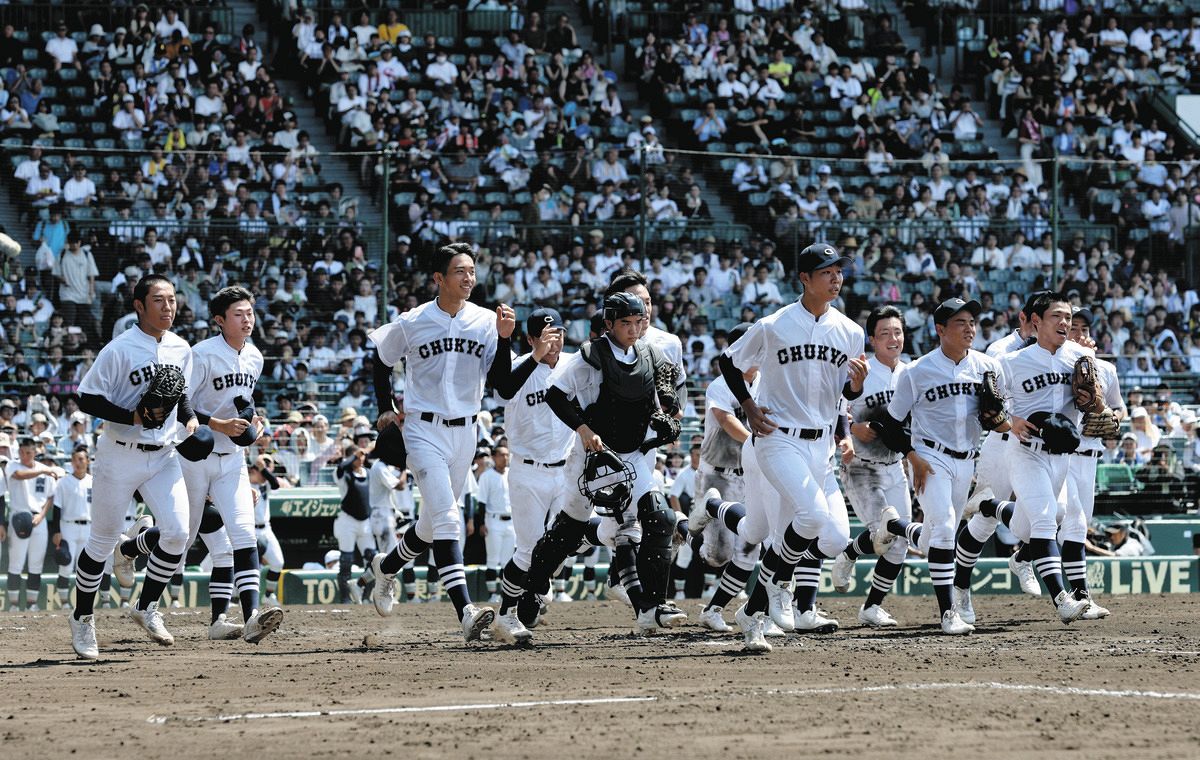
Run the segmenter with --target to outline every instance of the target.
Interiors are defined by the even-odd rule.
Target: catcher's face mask
[[[592,502],[598,514],[608,516],[627,507],[631,499],[631,486],[637,475],[631,466],[609,450],[592,452],[587,455],[583,472],[578,481],[579,491]]]

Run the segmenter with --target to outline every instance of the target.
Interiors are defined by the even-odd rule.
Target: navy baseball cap
[[[534,338],[539,337],[545,328],[563,329],[565,326],[561,316],[557,310],[550,308],[540,308],[533,311],[526,320],[526,334]]]
[[[954,316],[960,312],[965,310],[970,312],[975,318],[981,313],[982,307],[980,303],[974,300],[966,301],[960,298],[953,298],[942,302],[933,312],[934,323],[944,325]]]
[[[803,250],[797,258],[797,271],[803,273],[809,273],[835,265],[840,265],[844,266],[852,263],[852,259],[841,255],[832,245],[825,243],[814,243]]]
[[[1072,319],[1078,318],[1084,320],[1086,323],[1091,324],[1094,318],[1092,311],[1087,307],[1074,307],[1072,310]]]

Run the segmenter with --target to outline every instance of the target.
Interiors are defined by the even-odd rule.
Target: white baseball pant
[[[743,443],[741,460],[742,464],[745,496],[750,497],[743,504],[746,513],[744,518],[738,524],[737,536],[746,543],[754,545],[768,541],[773,535],[773,526],[778,522],[782,501],[772,485],[768,482],[759,465],[757,453],[753,444],[753,438],[749,438]]]
[[[160,531],[159,547],[163,553],[182,555],[188,546],[189,502],[178,457],[173,446],[151,452],[141,451],[120,445],[108,435],[102,435],[98,443],[93,475],[93,500],[91,532],[87,544],[87,553],[94,559],[106,558],[111,555],[126,524],[125,515],[136,490],[151,512]]]
[[[427,543],[437,540],[458,540],[462,532],[463,520],[458,506],[460,497],[466,485],[476,443],[474,426],[449,427],[436,420],[431,422],[422,421],[419,414],[409,414],[404,426],[404,437],[408,453],[408,465],[422,498],[422,505],[413,528],[418,538]]]
[[[382,506],[372,507],[369,518],[370,529],[374,539],[376,550],[385,554],[391,551],[397,544],[397,528],[398,524],[396,516],[389,503]]]
[[[513,562],[519,569],[528,570],[534,546],[544,533],[548,524],[562,507],[570,490],[577,490],[576,484],[567,482],[565,465],[551,468],[536,464],[525,464],[521,457],[514,456],[508,473],[509,491],[514,537]]]
[[[740,536],[733,533],[719,520],[710,520],[702,532],[703,540],[700,550],[701,557],[710,567],[719,568],[732,561],[740,567],[752,569],[758,557],[758,545],[749,543]],[[731,472],[718,472],[710,465],[702,461],[698,474],[700,481],[697,491],[702,499],[709,488],[717,488],[723,501],[744,503],[746,498],[745,477]]]
[[[1027,542],[1032,539],[1055,539],[1058,532],[1058,518],[1061,511],[1060,497],[1064,493],[1071,456],[1063,454],[1049,454],[1024,445],[1017,445],[1012,448],[1012,470],[1021,474],[1013,483],[1016,494],[1016,505],[1010,527],[1014,535],[1022,541]]]
[[[375,548],[375,542],[372,533],[369,519],[357,520],[344,511],[340,511],[333,523],[333,532],[338,544],[338,550],[342,553],[353,553],[357,547],[360,552]]]
[[[19,538],[14,530],[10,528],[8,532],[8,574],[19,575],[25,571],[26,563],[30,574],[40,575],[43,569],[48,543],[49,536],[46,521],[43,520],[33,528],[29,537]]]
[[[1085,543],[1087,535],[1087,529],[1094,513],[1097,467],[1099,459],[1088,452],[1068,455],[1067,494],[1064,507],[1064,519],[1059,527],[1058,538],[1060,544],[1069,541]]]
[[[273,532],[269,523],[263,529],[256,529],[256,539],[264,544],[266,548],[264,557],[265,563],[272,571],[278,572],[283,569],[284,562],[284,558],[282,550],[278,540]]]
[[[816,440],[802,440],[775,430],[771,435],[752,438],[759,465],[765,477],[779,495],[794,530],[802,537],[816,538],[818,551],[831,558],[844,550],[849,542],[849,523],[844,499],[840,491],[830,459],[832,452],[832,439],[828,435]],[[782,539],[786,525],[779,525],[778,538]]]
[[[501,514],[486,513],[484,524],[487,530],[485,537],[486,563],[488,567],[499,569],[503,567],[514,554],[515,544],[515,533],[512,519],[505,520]]]
[[[975,459],[957,459],[919,444],[915,448],[920,456],[928,462],[932,469],[926,479],[924,489],[917,497],[924,513],[919,550],[927,555],[929,548],[955,550],[957,529],[969,494],[975,467]]]
[[[860,461],[856,459],[842,469],[842,481],[854,513],[872,533],[878,530],[881,512],[887,506],[895,507],[902,520],[911,520],[912,511],[909,487],[902,462],[887,464]],[[902,563],[907,553],[908,544],[905,538],[899,536],[882,556],[890,562],[897,564]]]
[[[69,567],[59,569],[59,573],[64,576],[74,571],[77,560],[88,538],[90,531],[90,524],[65,521],[61,521],[59,528],[61,535],[61,539],[67,541],[68,547],[71,557]]]
[[[212,454],[202,461],[194,462],[185,459],[180,462],[188,494],[190,509],[189,536],[193,542],[198,534],[206,496],[221,515],[228,541],[233,550],[256,548],[253,495],[244,458],[239,452],[226,455]],[[209,549],[216,564],[217,553],[210,544]]]

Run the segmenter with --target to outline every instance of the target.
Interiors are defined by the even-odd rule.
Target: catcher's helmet
[[[61,568],[70,568],[72,556],[68,542],[65,538],[60,538],[60,542],[54,553],[55,562]]]
[[[33,521],[33,513],[26,511],[20,511],[12,514],[10,518],[10,527],[17,537],[22,539],[29,538],[33,531],[34,526]]]
[[[583,471],[578,480],[579,491],[592,502],[598,514],[609,515],[626,507],[631,499],[631,486],[636,477],[636,473],[631,466],[610,450],[606,449],[598,452],[591,452],[587,454]]]
[[[608,296],[604,303],[604,320],[614,322],[619,319],[631,316],[647,317],[645,303],[639,298],[627,292],[619,292]]]

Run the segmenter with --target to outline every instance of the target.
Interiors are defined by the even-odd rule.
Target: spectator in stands
[[[68,28],[65,23],[60,23],[57,27],[54,35],[46,42],[45,51],[51,62],[56,73],[64,66],[72,67],[81,71],[83,67],[79,57],[78,45],[68,32]]]

